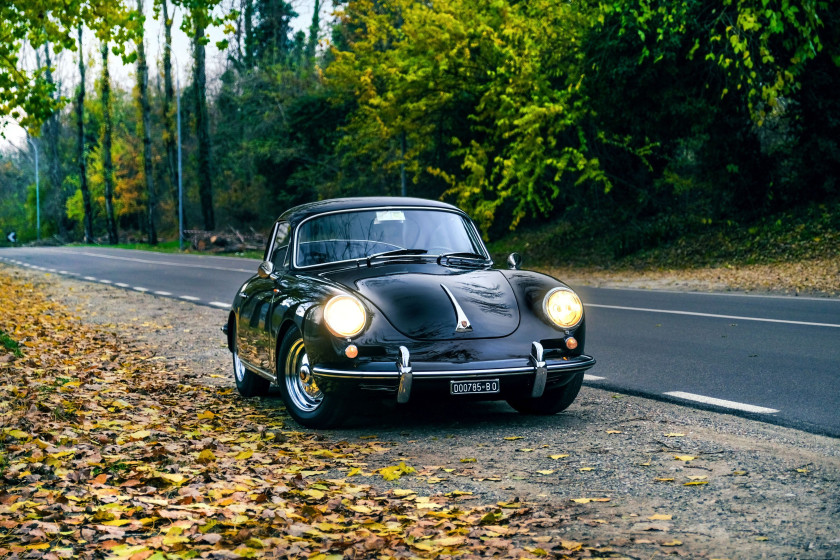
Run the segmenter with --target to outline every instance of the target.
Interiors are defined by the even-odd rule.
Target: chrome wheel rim
[[[236,381],[240,383],[243,382],[245,375],[245,368],[240,358],[239,359],[238,351],[233,351],[233,364]]]
[[[285,358],[284,369],[285,382],[288,395],[292,405],[302,412],[311,412],[317,409],[323,400],[323,394],[316,385],[302,339],[298,338],[292,344]]]

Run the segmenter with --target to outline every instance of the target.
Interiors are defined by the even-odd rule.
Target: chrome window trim
[[[336,210],[315,214],[304,219],[296,225],[291,245],[294,249],[291,259],[292,269],[297,270],[305,270],[344,263],[357,262],[361,259],[350,259],[305,266],[298,266],[297,259],[300,228],[307,222],[313,219],[330,215],[354,212],[359,212],[397,210],[420,210],[440,212],[445,212],[459,216],[465,219],[468,225],[473,243],[478,243],[484,258],[488,261],[492,261],[484,243],[472,220],[468,215],[456,209],[421,206],[399,205],[395,206],[377,206]],[[419,255],[421,257],[434,256],[436,255]]]

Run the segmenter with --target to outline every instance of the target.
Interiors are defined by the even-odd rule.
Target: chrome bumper
[[[399,347],[400,356],[393,369],[354,369],[350,370],[326,368],[317,366],[313,367],[313,374],[317,377],[345,380],[369,381],[374,380],[393,380],[398,382],[397,391],[397,401],[402,404],[409,401],[413,384],[415,379],[441,379],[445,378],[472,379],[482,377],[533,376],[531,397],[537,398],[543,395],[549,373],[570,373],[586,371],[595,364],[595,359],[587,355],[546,362],[542,345],[538,342],[532,342],[530,354],[527,359],[527,365],[508,367],[480,367],[487,364],[475,364],[479,367],[471,368],[466,363],[464,368],[439,370],[427,369],[415,370],[411,363],[409,350],[404,346]]]

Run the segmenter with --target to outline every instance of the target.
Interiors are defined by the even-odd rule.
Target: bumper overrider
[[[490,377],[508,378],[515,377],[529,382],[531,389],[530,396],[537,399],[543,395],[549,378],[555,376],[567,376],[585,371],[595,365],[595,359],[588,354],[545,361],[543,345],[536,341],[531,344],[530,354],[520,359],[480,362],[471,362],[467,364],[442,364],[434,362],[422,362],[412,363],[409,351],[405,346],[399,346],[399,358],[395,364],[391,362],[377,362],[366,364],[364,369],[338,369],[316,366],[311,369],[317,382],[355,382],[360,384],[375,383],[393,383],[397,389],[397,401],[402,404],[409,401],[415,381],[421,382],[429,380],[466,380]]]

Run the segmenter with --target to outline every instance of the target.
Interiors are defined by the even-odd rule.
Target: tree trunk
[[[116,244],[118,240],[117,228],[114,215],[113,200],[114,183],[113,178],[112,143],[112,128],[110,90],[110,80],[108,62],[108,43],[104,41],[101,47],[102,62],[103,66],[101,84],[101,99],[103,115],[103,123],[102,158],[104,181],[104,189],[106,213],[106,220],[109,244]]]
[[[212,191],[211,160],[211,152],[208,111],[206,97],[205,53],[204,38],[204,27],[197,24],[195,36],[193,40],[195,64],[194,71],[194,83],[196,106],[196,122],[198,146],[198,173],[199,193],[205,230],[212,231],[215,227]]]
[[[253,4],[253,0],[244,0],[244,29],[245,33],[244,46],[244,64],[246,68],[251,69],[254,65],[254,45],[255,39],[253,36],[253,15],[254,11]]]
[[[66,211],[66,197],[64,193],[62,168],[59,151],[60,126],[59,113],[57,109],[45,122],[45,134],[48,169],[48,175],[52,189],[51,198],[51,212],[56,220],[60,237],[65,238],[67,234]],[[54,81],[51,67],[50,46],[47,42],[44,47],[45,55],[45,78],[50,86],[54,86]]]
[[[172,39],[172,21],[168,12],[168,0],[162,0],[161,3],[166,45],[163,50],[164,86],[163,116],[164,128],[164,144],[170,180],[170,191],[177,210],[178,203],[178,174],[176,144],[176,128],[174,102],[174,93],[172,73],[171,51]]]
[[[77,118],[78,146],[78,153],[80,185],[83,200],[84,216],[84,243],[93,243],[93,235],[91,195],[88,187],[86,175],[86,156],[84,132],[84,111],[85,89],[85,71],[84,56],[82,38],[83,29],[81,24],[78,29],[79,63],[80,83],[77,98],[76,114]]]
[[[158,242],[155,222],[156,196],[154,183],[150,133],[151,125],[151,112],[148,95],[148,68],[146,59],[144,42],[145,32],[137,43],[137,69],[138,93],[141,116],[141,129],[143,145],[143,151],[144,171],[147,195],[147,239],[149,245],[156,245]],[[139,14],[143,14],[143,0],[137,0],[137,9]]]

